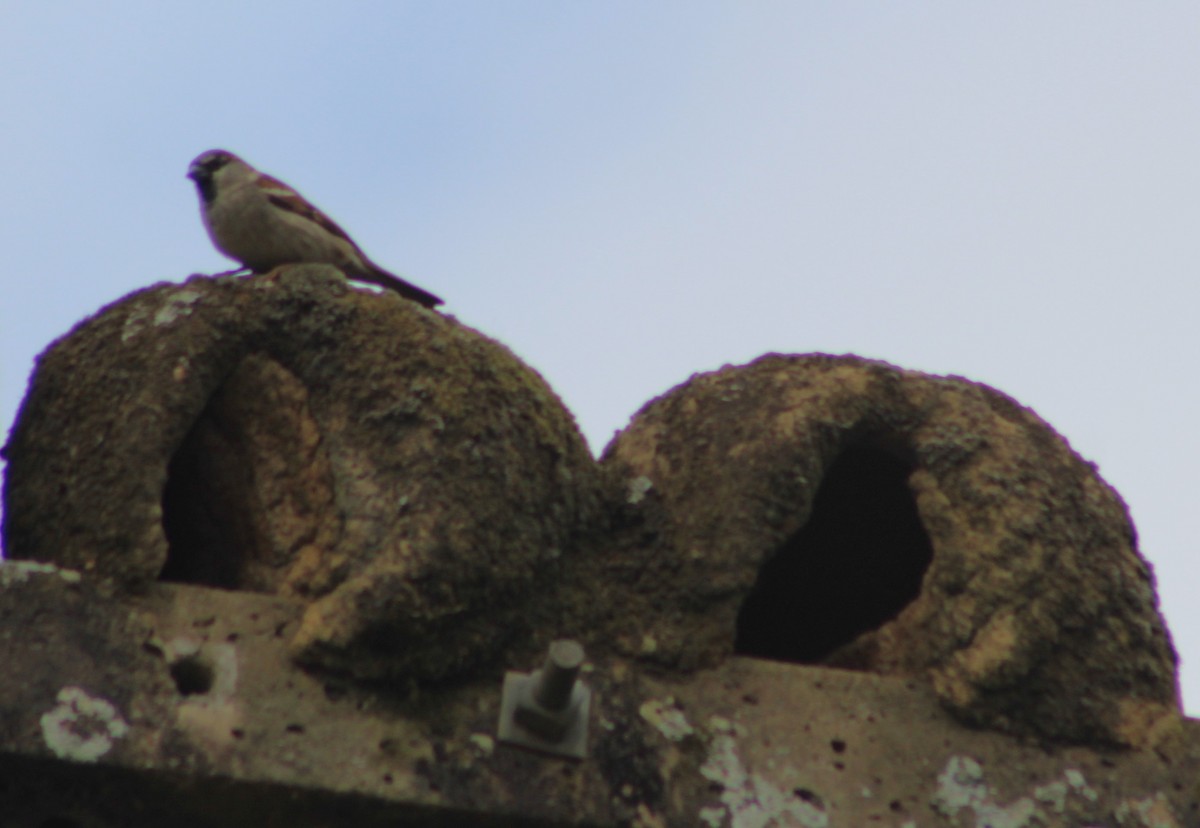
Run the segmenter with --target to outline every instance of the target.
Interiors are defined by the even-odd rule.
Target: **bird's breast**
[[[255,271],[262,272],[283,264],[306,262],[315,262],[341,265],[344,256],[327,232],[304,217],[273,205],[260,190],[245,192],[236,192],[224,199],[218,199],[210,208],[207,215],[210,232],[217,247],[227,255]]]

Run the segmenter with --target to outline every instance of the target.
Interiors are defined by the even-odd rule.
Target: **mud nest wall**
[[[1080,740],[1134,743],[1177,714],[1176,657],[1158,611],[1152,573],[1137,551],[1134,529],[1122,500],[1068,444],[1032,412],[991,388],[956,378],[931,377],[852,357],[770,355],[744,366],[695,377],[642,409],[606,450],[602,463],[627,486],[627,535],[641,551],[638,562],[621,561],[630,604],[619,640],[631,651],[685,665],[706,663],[735,644],[746,652],[890,674],[928,676],[946,705],[971,723]]]
[[[400,674],[435,678],[464,668],[526,629],[536,612],[527,595],[555,572],[597,509],[594,464],[571,418],[541,378],[493,340],[394,295],[352,290],[333,268],[302,267],[267,279],[193,278],[183,285],[160,285],[129,296],[86,321],[42,354],[9,446],[4,533],[11,557],[47,560],[112,579],[126,589],[142,590],[158,578],[296,596],[308,605],[294,646],[301,659],[369,678]]]
[[[961,379],[932,377],[853,357],[774,356],[696,377],[645,406],[595,463],[565,409],[540,377],[500,345],[455,321],[395,297],[353,290],[329,267],[297,267],[259,279],[195,279],[136,292],[84,322],[42,354],[6,453],[4,536],[8,555],[70,566],[135,593],[162,579],[293,596],[301,620],[292,651],[305,664],[360,676],[449,680],[504,663],[560,634],[580,638],[594,658],[633,658],[663,670],[694,670],[736,654],[926,678],[948,708],[969,723],[1065,741],[1146,744],[1159,724],[1178,716],[1174,654],[1121,498],[1045,422],[1001,393]]]

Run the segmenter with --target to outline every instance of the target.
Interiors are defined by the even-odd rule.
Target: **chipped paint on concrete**
[[[1138,800],[1125,800],[1114,811],[1118,826],[1134,828],[1180,828],[1181,824],[1176,818],[1169,802],[1164,793],[1160,792],[1153,796]]]
[[[58,691],[56,706],[39,718],[45,744],[59,758],[82,762],[95,762],[111,750],[115,741],[128,734],[129,726],[113,704],[101,697],[89,695],[85,689],[75,686],[67,686]]]
[[[760,775],[747,772],[738,753],[737,738],[746,734],[739,726],[722,717],[714,716],[708,721],[712,735],[707,759],[700,771],[708,780],[721,788],[720,807],[706,806],[700,810],[699,817],[704,823],[714,827],[723,824],[727,818],[730,828],[765,828],[772,825],[789,824],[810,828],[828,828],[829,822],[824,810],[784,792]]]
[[[56,574],[68,583],[76,583],[80,581],[80,573],[74,570],[60,568],[52,564],[32,561],[0,561],[0,588],[5,588],[27,582],[31,576]]]
[[[695,730],[687,720],[682,710],[678,707],[674,698],[669,696],[661,700],[651,699],[646,701],[639,708],[639,713],[643,719],[653,726],[668,739],[672,741],[679,741],[694,734]]]

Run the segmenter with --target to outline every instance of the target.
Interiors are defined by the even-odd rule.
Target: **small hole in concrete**
[[[796,797],[812,805],[819,810],[824,810],[824,804],[823,800],[819,795],[812,791],[804,788],[797,788],[792,791]]]
[[[817,662],[858,636],[892,619],[919,594],[922,578],[932,558],[932,548],[906,482],[912,467],[887,451],[869,446],[849,447],[830,465],[817,493],[808,522],[761,567],[756,585],[739,612],[735,649],[741,654],[802,663]]]
[[[180,694],[185,696],[206,694],[211,690],[214,682],[214,675],[212,667],[197,656],[192,655],[182,658],[171,664],[169,668],[172,677]]]

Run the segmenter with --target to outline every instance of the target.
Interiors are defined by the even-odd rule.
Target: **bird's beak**
[[[188,167],[187,177],[194,181],[198,181],[201,174],[200,166],[194,163]]]

